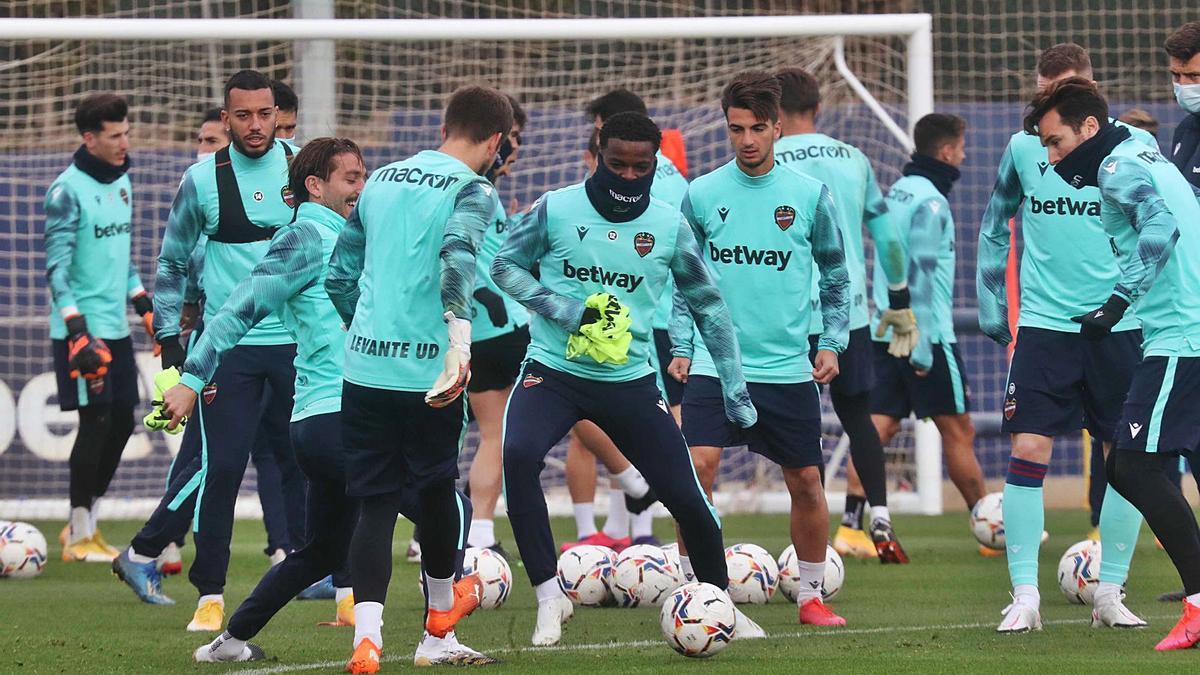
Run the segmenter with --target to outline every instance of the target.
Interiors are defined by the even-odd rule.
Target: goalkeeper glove
[[[888,347],[888,354],[898,358],[905,358],[909,356],[916,344],[919,333],[917,327],[915,314],[911,308],[911,299],[909,291],[906,287],[900,290],[888,290],[889,302],[889,309],[882,311],[875,333],[875,337],[883,337],[889,328],[892,330],[892,337]]]
[[[610,363],[622,365],[628,362],[628,350],[632,340],[630,329],[632,322],[628,308],[619,302],[615,296],[607,293],[596,293],[586,299],[579,332],[568,338],[566,358],[573,360],[587,355],[599,363]]]
[[[1109,335],[1112,329],[1122,318],[1130,304],[1125,300],[1114,293],[1101,307],[1082,315],[1072,317],[1072,321],[1081,324],[1080,334],[1086,339],[1093,340],[1099,340]]]
[[[492,324],[496,327],[504,327],[508,322],[508,315],[503,298],[499,295],[487,288],[478,288],[473,295],[474,299],[485,308]]]
[[[163,370],[174,368],[181,369],[186,359],[186,351],[182,345],[178,335],[169,335],[158,341],[161,348],[161,363]]]
[[[145,331],[153,341],[153,354],[160,357],[161,351],[161,347],[158,342],[153,340],[154,336],[153,321],[153,304],[148,294],[144,290],[131,298],[131,302],[136,313],[141,317]]]
[[[425,395],[425,402],[432,407],[437,408],[446,407],[460,396],[465,389],[470,378],[471,338],[471,321],[457,318],[453,312],[447,311],[443,316],[448,326],[449,346],[444,359],[444,368],[432,387]]]
[[[72,378],[82,377],[88,380],[97,380],[102,378],[108,373],[108,365],[112,360],[112,353],[102,339],[92,337],[88,331],[85,318],[79,313],[65,319],[68,335],[67,339],[68,349],[68,364]]]
[[[157,373],[154,379],[154,395],[151,402],[151,412],[144,417],[143,422],[145,428],[151,431],[164,431],[169,434],[174,435],[182,432],[187,422],[187,417],[183,418],[174,429],[167,428],[171,420],[171,416],[163,411],[163,397],[165,392],[174,386],[180,384],[181,374],[180,368],[174,367],[169,367]]]

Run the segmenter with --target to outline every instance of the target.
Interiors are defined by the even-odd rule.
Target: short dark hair
[[[1173,33],[1164,44],[1164,48],[1168,55],[1185,62],[1189,60],[1200,52],[1200,21],[1194,21],[1185,24]]]
[[[590,121],[598,116],[603,124],[613,115],[624,112],[634,112],[648,115],[648,109],[642,98],[628,89],[619,88],[610,91],[590,101],[585,110]]]
[[[1145,131],[1156,137],[1160,127],[1158,120],[1151,115],[1148,111],[1138,108],[1134,108],[1127,111],[1118,118],[1118,120],[1128,125]]]
[[[587,147],[588,152],[594,157],[599,156],[600,146],[599,138],[600,136],[600,129],[593,127],[589,139]]]
[[[609,140],[616,139],[633,142],[649,142],[653,145],[656,153],[660,147],[662,135],[660,129],[647,114],[632,111],[617,113],[608,118],[603,127],[599,130],[598,143],[601,151],[607,147]]]
[[[276,105],[279,110],[284,111],[294,112],[298,111],[299,101],[297,95],[291,86],[279,80],[272,79],[270,83]]]
[[[1077,132],[1088,117],[1095,117],[1102,126],[1108,122],[1109,111],[1107,102],[1093,82],[1083,77],[1071,77],[1056,82],[1037,94],[1027,107],[1023,127],[1026,132],[1035,136],[1039,135],[1038,126],[1042,118],[1052,110],[1057,110],[1063,122]]]
[[[222,122],[221,113],[221,107],[214,107],[208,109],[204,112],[201,124],[212,122]]]
[[[310,196],[305,184],[306,177],[315,176],[326,182],[336,168],[335,159],[342,154],[352,154],[362,161],[361,151],[355,142],[346,138],[321,137],[310,141],[292,158],[289,167],[289,178],[288,185],[298,204],[309,201]]]
[[[239,71],[230,77],[224,85],[224,105],[228,109],[230,92],[234,89],[253,91],[265,89],[271,90],[274,100],[274,91],[272,85],[271,80],[261,73],[257,71],[248,69]]]
[[[781,95],[781,86],[778,79],[765,71],[748,71],[735,77],[724,89],[721,96],[722,109],[727,117],[729,108],[734,107],[750,110],[758,121],[778,121]]]
[[[459,88],[451,95],[444,112],[443,121],[447,136],[465,137],[476,143],[481,143],[497,133],[507,136],[512,130],[514,117],[512,107],[505,95],[494,88],[474,85]]]
[[[1041,53],[1037,66],[1037,74],[1045,78],[1056,78],[1069,71],[1073,71],[1080,76],[1090,80],[1093,76],[1093,67],[1087,52],[1083,47],[1075,43],[1061,43],[1052,46]]]
[[[954,143],[964,135],[966,128],[966,121],[957,115],[938,113],[932,113],[924,116],[918,120],[914,127],[914,139],[915,151],[920,154],[932,157],[936,155],[939,149],[947,143]]]
[[[128,115],[128,104],[121,96],[111,93],[101,93],[87,96],[80,102],[75,111],[75,123],[78,130],[81,135],[88,132],[96,133],[102,131],[104,122],[120,122],[126,119]]]
[[[790,114],[807,114],[813,112],[818,106],[821,100],[820,85],[817,79],[807,71],[798,67],[783,68],[774,74],[781,86],[780,109]]]
[[[527,122],[527,115],[515,97],[506,94],[506,96],[512,109],[513,114],[514,126],[524,129]]]

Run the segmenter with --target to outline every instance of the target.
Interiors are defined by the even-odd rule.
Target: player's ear
[[[781,138],[782,132],[782,125],[781,121],[777,119],[774,123],[773,126],[774,131],[773,138],[777,140],[777,139]]]
[[[446,126],[443,124],[440,128],[440,133],[442,142],[445,142],[447,138],[447,133]]]
[[[318,176],[310,175],[305,178],[304,183],[305,188],[309,195],[309,201],[319,201],[322,195],[321,183],[323,183]]]

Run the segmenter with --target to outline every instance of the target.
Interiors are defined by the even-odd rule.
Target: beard
[[[230,129],[230,137],[232,145],[242,154],[247,157],[252,159],[256,159],[263,156],[268,153],[273,146],[274,140],[274,134],[272,129],[270,132],[263,132],[268,142],[259,150],[252,150],[246,147],[242,139],[237,133]]]

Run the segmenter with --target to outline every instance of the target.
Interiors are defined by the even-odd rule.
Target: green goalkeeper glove
[[[179,384],[181,379],[181,373],[178,367],[170,367],[158,373],[154,379],[154,394],[151,404],[151,412],[144,417],[143,422],[145,428],[151,431],[164,431],[169,434],[174,435],[182,433],[188,419],[184,417],[174,429],[169,429],[168,425],[171,421],[171,416],[166,414],[162,409],[164,392],[174,386]]]

